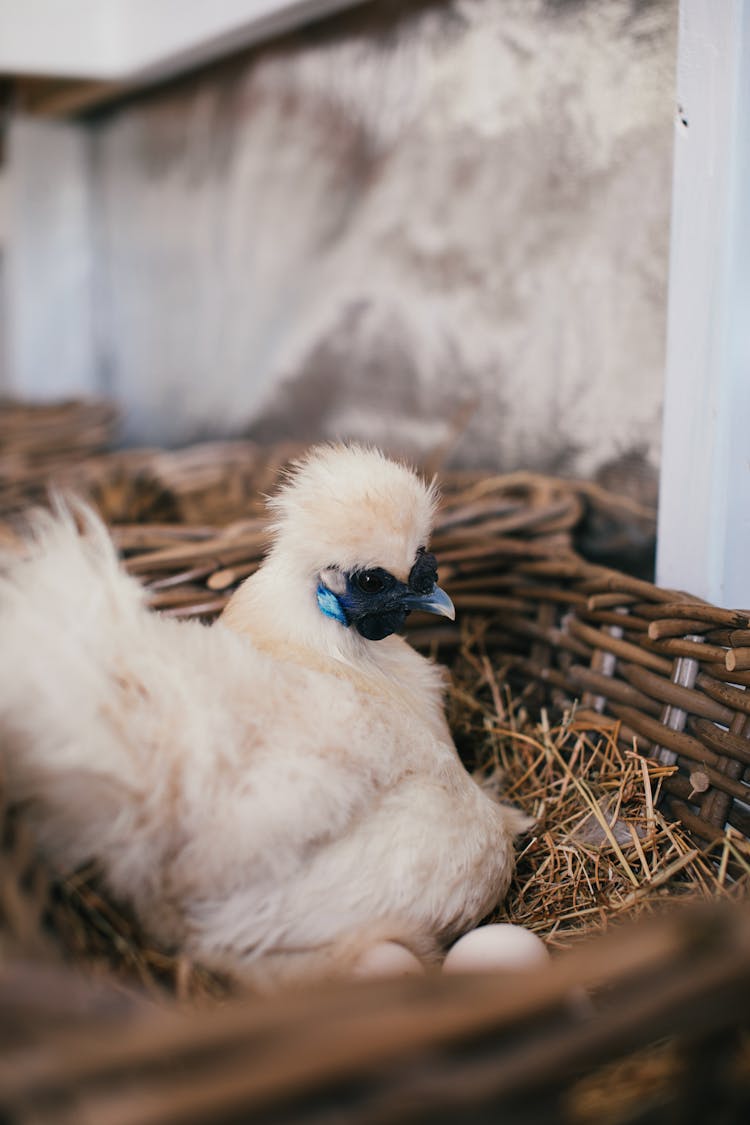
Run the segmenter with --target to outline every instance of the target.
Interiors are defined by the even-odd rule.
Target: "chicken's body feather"
[[[249,580],[224,620],[211,627],[168,619],[147,611],[139,585],[121,570],[105,528],[88,512],[82,537],[70,513],[41,517],[24,560],[6,560],[0,586],[0,730],[11,798],[27,802],[41,846],[63,870],[96,858],[114,894],[130,901],[150,933],[218,967],[238,971],[261,986],[338,971],[377,938],[401,941],[426,958],[483,917],[507,889],[512,869],[512,838],[522,825],[520,813],[494,803],[466,773],[456,754],[442,710],[442,672],[394,635],[374,644],[323,618],[311,601],[292,606],[298,629],[269,607],[289,564],[282,551]]]

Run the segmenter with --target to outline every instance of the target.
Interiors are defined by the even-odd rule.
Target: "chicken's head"
[[[399,630],[412,610],[421,610],[454,618],[455,612],[449,597],[437,585],[437,560],[427,549],[436,503],[436,490],[408,468],[383,456],[379,451],[351,445],[320,446],[292,468],[278,495],[269,502],[275,518],[271,559],[306,584],[320,614],[370,640],[380,640]]]

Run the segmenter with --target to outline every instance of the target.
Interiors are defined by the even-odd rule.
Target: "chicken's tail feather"
[[[112,541],[99,515],[79,500],[54,496],[51,511],[35,511],[28,517],[20,545],[0,550],[0,750],[10,797],[55,809],[59,840],[61,807],[67,810],[72,824],[120,815],[129,793],[137,786],[137,766],[123,727],[118,679],[128,675],[128,646],[142,630],[146,614],[141,587],[120,568]],[[81,861],[87,856],[70,853],[68,861]],[[78,843],[85,851],[85,838]]]

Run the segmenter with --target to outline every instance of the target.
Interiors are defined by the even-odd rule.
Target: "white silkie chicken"
[[[5,555],[0,583],[0,744],[11,799],[27,802],[41,848],[64,870],[96,858],[113,894],[131,902],[148,933],[207,964],[239,974],[260,988],[346,972],[378,941],[400,942],[428,963],[502,899],[512,874],[514,836],[528,823],[517,810],[497,804],[471,779],[458,758],[442,708],[443,672],[394,634],[412,608],[453,616],[451,601],[436,584],[435,558],[426,552],[436,496],[412,471],[369,449],[327,445],[298,464],[272,503],[274,542],[261,568],[239,588],[216,625],[180,622],[147,611],[140,586],[122,571],[104,525],[85,510],[81,535],[69,510],[39,516],[23,557]]]

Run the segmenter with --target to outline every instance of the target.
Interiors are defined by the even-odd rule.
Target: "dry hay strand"
[[[534,720],[524,695],[513,692],[502,659],[485,646],[483,623],[475,622],[464,626],[462,645],[453,667],[454,682],[449,699],[450,720],[459,750],[478,778],[500,799],[517,804],[535,819],[536,824],[520,848],[516,873],[508,896],[492,920],[510,921],[536,932],[552,950],[564,948],[612,925],[681,901],[746,897],[750,889],[750,842],[729,826],[718,841],[699,843],[662,803],[664,783],[677,769],[642,755],[635,740],[631,749],[622,748],[618,722],[574,707],[562,711],[553,723],[546,709]]]

